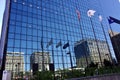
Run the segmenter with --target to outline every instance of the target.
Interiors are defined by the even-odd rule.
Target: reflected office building
[[[109,49],[108,49],[106,41],[102,41],[98,40],[97,42],[99,47],[100,52],[98,52],[96,44],[96,40],[92,39],[88,39],[86,40],[81,40],[75,43],[74,52],[75,50],[76,61],[77,67],[82,68],[84,68],[88,66],[91,62],[98,63],[98,66],[101,66],[101,62],[103,65],[104,59],[110,60],[108,61],[111,61],[111,57],[109,51]]]
[[[35,52],[31,54],[30,62],[31,64],[31,69],[34,73],[34,71],[38,71],[49,70],[50,58],[49,53],[47,52],[42,52],[44,53],[40,52]],[[36,69],[35,70],[35,68],[36,68]],[[43,68],[44,68],[44,69],[43,70]]]
[[[19,52],[7,52],[6,58],[5,69],[6,70],[13,72],[13,74],[12,72],[13,78],[20,76],[19,74],[21,73],[24,74],[24,60],[23,53]]]
[[[101,9],[99,0],[6,0],[6,5],[3,20],[1,39],[0,48],[0,57],[2,60],[1,67],[2,65],[1,70],[4,70],[6,66],[4,65],[6,62],[6,56],[8,55],[8,51],[15,53],[13,52],[23,52],[24,61],[23,66],[24,64],[24,73],[26,74],[22,75],[27,77],[28,73],[32,74],[31,69],[31,56],[34,54],[32,53],[41,55],[41,52],[38,51],[47,52],[49,52],[48,63],[50,57],[51,69],[53,71],[54,71],[72,68],[78,65],[75,63],[77,62],[76,58],[80,58],[84,60],[85,60],[85,58],[83,54],[86,52],[86,56],[88,60],[92,60],[93,59],[94,62],[99,62],[98,56],[98,52],[97,54],[98,48],[101,49],[101,46],[97,46],[99,47],[97,48],[93,46],[93,48],[89,46],[89,41],[95,45],[94,40],[98,40],[98,44],[103,41],[103,44],[106,40],[105,35],[108,36],[106,29],[106,23],[104,20],[100,22],[98,16],[99,13],[105,19]],[[86,44],[85,52],[80,54],[80,52],[74,52],[74,47],[75,47],[79,46],[81,42],[82,40],[86,40],[82,42]],[[89,14],[88,9],[92,10],[95,12],[91,17],[87,15]],[[39,60],[39,62],[43,62],[42,61],[41,57],[40,60],[35,58],[32,59],[37,60]],[[103,51],[100,50],[100,53],[104,55]],[[105,33],[106,34],[104,34],[103,29],[104,27]],[[78,45],[77,41],[80,41],[79,45]],[[14,65],[17,63],[13,63],[10,65]],[[85,63],[85,67],[86,65],[86,61],[81,64]],[[87,39],[94,39],[92,40],[88,40],[87,42]],[[45,65],[46,59],[43,64]],[[34,52],[38,52],[39,53],[34,53]],[[94,58],[91,57],[97,56]],[[106,50],[106,47],[105,49],[102,50]],[[12,67],[13,68],[16,66]],[[10,69],[12,68],[7,68]]]

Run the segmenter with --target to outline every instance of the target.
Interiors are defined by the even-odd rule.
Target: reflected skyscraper
[[[85,1],[79,0],[6,0],[6,6],[3,21],[2,32],[0,48],[1,48],[0,53],[0,57],[2,60],[2,70],[4,70],[5,66],[7,51],[14,52],[23,52],[25,69],[24,72],[26,76],[28,71],[30,71],[30,58],[33,52],[49,52],[49,55],[52,65],[54,65],[55,70],[59,70],[66,69],[76,66],[76,61],[75,57],[74,48],[76,41],[86,40],[87,39],[91,39],[101,41],[106,41],[100,22],[98,18],[98,14],[99,14],[103,15],[100,6],[99,0],[83,0]],[[87,14],[88,9],[92,9],[93,10],[97,12],[91,17],[88,17]],[[69,46],[67,46],[64,50],[63,48],[64,44],[65,44],[69,42]],[[61,41],[61,45],[58,47],[55,46]],[[46,47],[49,41],[53,42],[49,44],[49,47]],[[97,52],[100,47],[99,45],[98,48],[94,48]],[[102,22],[104,27],[105,25],[104,19]],[[70,56],[65,53],[70,53]],[[103,54],[101,53],[99,52],[99,54]]]
[[[98,45],[100,49],[100,54],[101,52],[100,56],[97,50],[97,48],[95,40],[91,39],[86,39],[88,40],[82,40],[75,43],[75,47],[74,47],[76,59],[77,61],[76,60],[77,67],[84,68],[88,66],[91,62],[96,63],[98,63],[98,66],[102,66],[101,63],[104,64],[103,61],[104,63],[104,59],[106,59],[110,61],[111,61],[111,56],[108,48],[107,45],[106,41],[102,41],[98,40],[97,43],[98,41]]]
[[[5,69],[6,70],[12,71],[13,73],[12,72],[13,78],[20,76],[19,74],[21,73],[24,74],[24,66],[25,68],[24,63],[24,58],[23,54],[25,53],[17,52],[7,52],[6,58]]]
[[[31,64],[31,69],[32,71],[34,67],[35,68],[34,64],[37,64],[38,68],[37,72],[38,71],[42,71],[44,66],[44,70],[49,70],[50,58],[49,53],[47,52],[43,52],[43,56],[42,57],[42,52],[35,52],[31,54],[30,62]],[[44,64],[43,62],[42,58],[43,59],[44,56]],[[42,67],[42,65],[43,65],[43,66]]]

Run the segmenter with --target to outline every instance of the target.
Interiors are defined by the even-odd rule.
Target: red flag
[[[79,10],[76,10],[77,15],[79,20],[80,20],[80,14]]]

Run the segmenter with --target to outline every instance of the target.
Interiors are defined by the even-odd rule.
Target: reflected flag
[[[56,44],[56,48],[60,47],[58,46],[62,46],[62,45],[61,41]]]
[[[46,48],[48,48],[51,44],[52,46],[53,42],[52,37],[51,39],[47,44]]]
[[[71,53],[69,52],[65,53],[69,55]]]
[[[80,14],[79,10],[76,9],[76,11],[79,21],[80,19]]]
[[[102,16],[100,14],[99,16],[99,20],[101,23],[102,20]]]
[[[90,17],[94,16],[94,15],[96,11],[94,10],[88,10],[87,13],[88,17]]]
[[[65,48],[69,47],[69,43],[68,41],[65,45],[64,43],[63,49],[67,49]]]

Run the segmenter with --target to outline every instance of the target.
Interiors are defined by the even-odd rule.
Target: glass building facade
[[[24,57],[24,63],[19,63],[19,66],[24,65],[23,75],[24,74],[26,74],[26,76],[29,76],[25,73],[31,72],[30,73],[34,72],[30,69],[31,60],[30,56],[31,58],[32,53],[38,52],[42,52],[44,56],[44,53],[44,52],[48,52],[49,54],[50,60],[49,62],[53,64],[54,68],[55,71],[65,69],[69,69],[77,66],[76,61],[75,53],[74,49],[75,43],[81,40],[93,39],[97,41],[97,40],[106,41],[106,40],[101,24],[99,20],[98,15],[99,14],[103,15],[100,6],[99,0],[83,0],[85,1],[79,0],[7,0],[5,14],[4,13],[4,18],[2,35],[1,49],[2,47],[1,55],[1,59],[3,59],[3,54],[7,54],[7,52],[11,52],[14,59],[15,54],[14,53],[16,52],[21,53],[25,53],[23,54],[18,54]],[[97,11],[96,12],[93,17],[89,17],[87,15],[87,11],[90,9]],[[98,48],[102,46],[97,45],[97,48],[95,48],[97,52],[96,54],[99,54],[99,56],[102,54]],[[44,59],[44,57],[43,55],[41,60],[43,60],[41,64],[45,64]],[[67,45],[65,49],[63,49],[63,46],[67,43],[70,45]],[[80,20],[76,11],[77,10],[80,15]],[[103,20],[102,22],[104,27],[105,20]],[[5,65],[6,64],[11,64],[9,63],[5,61]],[[86,62],[85,58],[84,60],[83,58],[84,62]],[[58,47],[55,46],[58,45]],[[87,62],[86,65],[88,65]],[[14,66],[15,65],[11,66],[14,67]],[[58,43],[60,42],[61,44]]]
[[[77,67],[79,67],[83,68],[89,66],[86,64],[90,64],[92,62],[97,63],[99,67],[103,66],[101,65],[101,61],[103,64],[104,60],[105,59],[111,61],[110,55],[111,56],[109,53],[110,53],[108,49],[107,44],[105,41],[99,40],[97,42],[99,46],[100,52],[100,56],[97,49],[96,42],[94,39],[88,39],[86,40],[82,40],[76,43],[74,49],[76,60]]]

